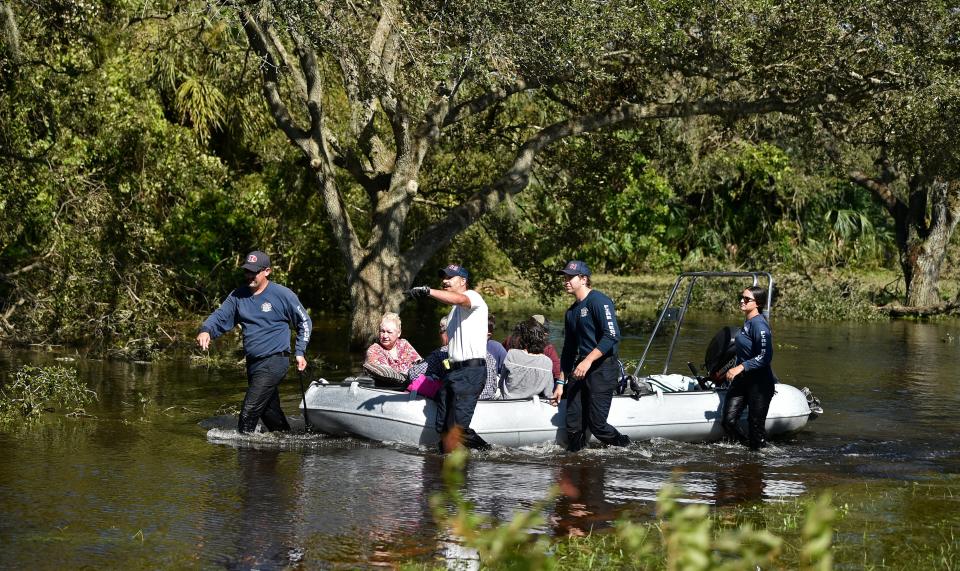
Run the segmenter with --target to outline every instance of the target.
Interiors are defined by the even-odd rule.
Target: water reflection
[[[558,446],[530,447],[518,450],[500,449],[472,456],[466,467],[462,492],[479,512],[502,521],[511,519],[517,510],[536,509],[551,487],[558,484],[564,493],[546,507],[547,527],[540,531],[563,535],[581,535],[609,527],[625,509],[651,517],[655,498],[664,485],[673,482],[681,488],[680,501],[723,505],[779,499],[801,495],[807,488],[790,470],[801,460],[793,458],[793,448],[773,447],[760,456],[733,445],[697,445],[660,440],[645,446],[636,445],[625,451],[595,448],[578,455],[565,454]],[[426,554],[438,534],[428,502],[442,487],[442,457],[404,447],[384,446],[352,440],[305,436],[276,438],[270,434],[251,443],[242,438],[217,441],[239,449],[243,477],[243,520],[297,511],[298,537],[327,553],[318,538],[348,537],[346,542],[339,540],[338,557],[345,552],[364,559],[383,557],[400,549],[408,553]],[[279,449],[294,458],[300,457],[296,501],[276,490],[280,476],[276,475]],[[293,541],[281,536],[265,546],[241,537],[237,545],[256,545],[257,551],[243,554],[254,562],[283,560],[287,551],[296,550]],[[291,449],[291,442],[313,442],[306,450]],[[268,532],[270,524],[252,530]],[[271,442],[278,450],[270,453]]]
[[[752,461],[718,469],[715,480],[714,503],[718,506],[737,504],[760,500],[764,498],[764,484],[762,466]]]
[[[241,447],[236,450],[240,478],[238,493],[241,506],[234,545],[237,554],[234,559],[223,562],[227,569],[280,569],[288,563],[290,549],[284,545],[289,544],[288,526],[281,523],[288,519],[292,506],[290,497],[287,492],[289,488],[279,472],[278,461],[281,451]]]
[[[614,518],[615,505],[607,500],[605,491],[606,483],[606,470],[602,464],[577,464],[561,465],[559,472],[559,484],[562,495],[557,500],[554,513],[551,519],[553,533],[560,536],[584,536],[593,531],[595,527],[607,527]]]
[[[909,398],[909,404],[916,414],[923,418],[925,424],[943,419],[945,414],[954,413],[943,408],[942,403],[956,400],[957,383],[955,376],[942,374],[943,371],[955,370],[960,363],[960,350],[950,350],[949,345],[953,342],[951,333],[939,328],[913,322],[904,322],[899,324],[902,328],[901,336],[904,358],[897,368],[898,377],[902,378],[902,384],[896,392]]]

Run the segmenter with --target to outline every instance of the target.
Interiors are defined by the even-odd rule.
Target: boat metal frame
[[[654,340],[666,322],[675,320],[670,315],[676,312],[674,331],[670,341],[661,374],[668,374],[674,351],[692,298],[693,289],[699,280],[720,279],[751,278],[753,286],[758,286],[763,278],[767,282],[767,300],[762,313],[769,321],[773,294],[774,281],[772,276],[769,272],[759,271],[700,271],[698,272],[684,272],[679,274],[651,332],[643,352],[634,371],[634,376],[638,378],[645,363]],[[682,303],[678,309],[674,310],[674,302],[684,280],[689,281],[684,294]]]

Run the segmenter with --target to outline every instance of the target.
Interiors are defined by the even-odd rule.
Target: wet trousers
[[[728,436],[755,450],[766,445],[766,437],[765,422],[770,403],[775,391],[775,384],[772,379],[754,378],[742,374],[735,378],[727,392],[722,414],[722,424]],[[748,411],[748,435],[739,427],[739,418],[745,407]]]
[[[589,437],[587,429],[599,440],[606,445],[623,446],[629,444],[629,438],[623,435],[607,422],[613,396],[619,382],[619,370],[618,361],[615,356],[611,356],[589,371],[585,378],[570,382],[566,385],[564,397],[567,401],[565,418],[567,435],[567,446],[569,451],[574,452],[586,447]]]
[[[477,402],[486,382],[486,366],[482,365],[448,371],[439,391],[437,401],[437,414],[435,427],[441,438],[441,452],[449,452],[446,447],[453,447],[448,442],[445,447],[445,436],[456,426],[461,431],[460,442],[469,448],[486,449],[490,445],[469,427],[476,408]]]
[[[282,353],[260,358],[248,358],[246,366],[248,379],[248,388],[240,410],[238,432],[253,432],[256,428],[258,420],[262,420],[265,427],[270,431],[289,431],[290,427],[281,408],[278,387],[285,376],[290,365],[289,355]]]

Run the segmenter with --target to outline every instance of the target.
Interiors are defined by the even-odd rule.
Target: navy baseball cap
[[[469,277],[469,273],[466,268],[460,265],[456,264],[451,264],[438,271],[439,276],[444,277],[450,277],[459,276],[468,279]]]
[[[270,258],[265,252],[259,251],[253,251],[248,254],[245,259],[245,263],[241,267],[245,270],[255,272],[259,272],[270,267]]]
[[[585,262],[577,260],[571,260],[561,269],[555,272],[559,274],[565,274],[571,276],[581,275],[590,276],[591,272],[589,268]]]

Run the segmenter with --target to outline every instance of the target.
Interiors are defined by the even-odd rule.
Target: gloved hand
[[[410,289],[405,292],[409,297],[414,298],[429,297],[431,288],[428,286],[418,286]]]

